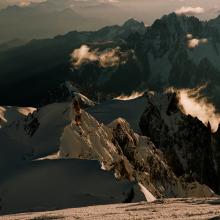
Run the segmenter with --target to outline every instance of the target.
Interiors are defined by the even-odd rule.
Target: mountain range
[[[121,10],[117,7],[109,3],[102,3],[98,2],[93,4],[85,3],[84,5],[82,1],[65,0],[61,1],[53,0],[49,0],[38,3],[31,3],[25,7],[16,5],[9,6],[0,10],[0,43],[5,43],[5,42],[13,40],[17,38],[30,40],[35,39],[39,39],[53,37],[60,34],[64,34],[72,30],[84,31],[87,30],[96,30],[108,24],[112,24],[116,23],[116,19],[114,17],[118,19],[122,16]],[[122,22],[123,18],[120,19]]]
[[[204,94],[219,108],[220,104],[218,98],[220,81],[219,74],[220,68],[218,60],[219,58],[219,49],[220,35],[219,31],[220,17],[209,21],[203,22],[194,17],[178,16],[174,13],[157,20],[151,26],[147,27],[143,23],[130,19],[121,26],[108,26],[97,31],[78,32],[74,31],[67,34],[58,36],[52,39],[37,40],[33,40],[25,45],[1,52],[0,61],[1,76],[4,80],[0,81],[0,103],[3,105],[38,106],[52,102],[60,97],[63,91],[59,86],[66,81],[71,81],[86,95],[94,100],[117,96],[123,93],[130,93],[135,90],[145,90],[146,88],[159,91],[171,86],[179,88],[192,88],[207,84]],[[87,52],[91,53],[98,50],[96,56],[96,61],[89,62],[84,59],[80,66],[74,66],[73,52],[83,48],[82,45],[86,45],[89,48]],[[112,52],[120,63],[116,65],[104,66],[97,60],[110,55],[106,52]],[[8,97],[5,97],[4,91],[8,91]]]

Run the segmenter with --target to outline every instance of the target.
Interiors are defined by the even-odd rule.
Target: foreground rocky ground
[[[190,198],[186,199],[174,199],[158,200],[152,203],[144,203],[118,204],[110,205],[94,206],[53,211],[25,213],[13,215],[4,216],[0,217],[1,220],[38,220],[61,219],[65,219],[69,220],[76,219],[91,219],[96,220],[103,219],[108,220],[112,219],[125,220],[131,219],[129,220],[161,219],[165,219],[169,220],[176,219],[199,220],[204,219],[216,220],[220,219],[220,198],[215,198],[199,199]]]

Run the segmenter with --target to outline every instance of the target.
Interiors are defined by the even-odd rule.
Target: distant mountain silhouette
[[[59,34],[64,34],[70,31],[75,30],[81,31],[86,30],[96,30],[100,28],[117,22],[123,19],[119,17],[125,17],[120,9],[112,4],[108,3],[98,3],[90,4],[87,2],[84,3],[80,1],[79,3],[75,1],[71,0],[64,0],[60,1],[54,0],[50,0],[39,3],[32,3],[26,7],[16,6],[9,6],[6,8],[0,10],[0,43],[12,40],[16,38],[29,39],[27,40],[35,39],[53,37]]]
[[[29,105],[46,103],[51,102],[52,93],[56,95],[56,100],[60,93],[55,91],[60,90],[60,84],[67,80],[73,81],[83,92],[91,98],[97,99],[97,95],[103,99],[109,96],[119,95],[121,93],[129,93],[135,90],[153,89],[154,90],[162,90],[170,86],[182,88],[188,87],[193,88],[207,83],[208,85],[205,92],[219,108],[220,104],[218,97],[220,85],[220,65],[219,58],[220,46],[219,18],[204,23],[195,17],[179,16],[173,13],[156,20],[151,27],[145,27],[144,24],[131,19],[121,26],[108,26],[97,31],[91,32],[78,32],[74,31],[62,36],[58,36],[52,39],[38,40],[32,41],[26,45],[1,54],[0,59],[0,67],[1,71],[0,75],[4,80],[0,82],[0,103],[10,105]],[[120,47],[121,52],[127,55],[126,62],[114,67],[103,68],[96,62],[87,62],[82,64],[80,68],[73,68],[69,55],[83,44],[87,44],[93,50],[105,51]],[[5,96],[5,91],[8,91],[8,97]]]

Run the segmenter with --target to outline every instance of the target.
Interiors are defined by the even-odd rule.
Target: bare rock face
[[[133,169],[133,175],[136,181],[140,182],[142,184],[154,194],[157,197],[171,196],[179,194],[175,191],[175,187],[178,183],[178,180],[173,173],[171,169],[167,166],[166,161],[163,157],[162,153],[158,150],[156,148],[149,138],[140,136],[134,133],[127,122],[123,119],[119,118],[113,122],[109,125],[113,129],[113,133],[114,141],[122,151],[124,156],[127,158]]]
[[[24,129],[31,138],[36,132],[40,125],[40,123],[38,119],[37,114],[35,111],[33,114],[29,114],[25,119]]]
[[[142,133],[150,138],[157,147],[162,150],[169,164],[176,175],[179,176],[186,175],[189,181],[197,181],[202,184],[206,184],[218,193],[219,191],[220,176],[219,173],[219,153],[218,131],[216,134],[212,134],[209,124],[207,128],[199,119],[191,117],[190,115],[185,115],[178,106],[178,99],[175,93],[169,93],[165,94],[161,94],[147,95],[148,100],[146,109],[141,118],[139,123]]]

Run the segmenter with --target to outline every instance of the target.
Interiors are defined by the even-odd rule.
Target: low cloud
[[[186,7],[184,6],[180,8],[175,11],[176,14],[179,15],[186,15],[190,16],[194,15],[203,14],[205,12],[204,8],[200,7]]]
[[[201,90],[203,90],[206,86],[206,85],[201,87],[193,89],[174,89],[172,90],[176,92],[179,99],[179,105],[182,110],[186,115],[190,115],[194,117],[196,117],[206,125],[207,125],[209,121],[210,124],[213,132],[217,131],[220,121],[220,115],[216,110],[215,106],[205,97],[201,94]]]
[[[129,95],[125,95],[123,94],[113,99],[117,100],[121,100],[126,101],[127,100],[131,100],[141,97],[146,93],[144,92],[140,92],[134,91]]]
[[[71,57],[73,60],[73,64],[75,67],[79,67],[84,63],[88,61],[93,62],[98,60],[98,56],[96,54],[96,50],[95,52],[91,52],[89,47],[86,45],[82,45],[79,49],[75,49],[71,55]]]
[[[193,38],[193,35],[191,34],[187,34],[186,38],[188,39],[187,43],[187,47],[191,49],[194,48],[198,47],[200,45],[206,44],[208,43],[208,39],[206,38],[197,39],[199,38]]]
[[[82,45],[79,49],[74,50],[72,54],[71,55],[72,62],[74,67],[77,68],[78,68],[83,64],[87,62],[98,62],[100,66],[105,68],[110,67],[119,66],[117,65],[122,64],[126,63],[128,55],[128,53],[126,52],[121,52],[119,47],[113,49],[109,49],[104,51],[99,51],[98,49],[92,50],[86,45]]]
[[[117,49],[113,49],[109,51],[107,51],[99,55],[99,61],[101,66],[104,67],[109,67],[118,66],[120,63],[120,58],[117,53]]]

